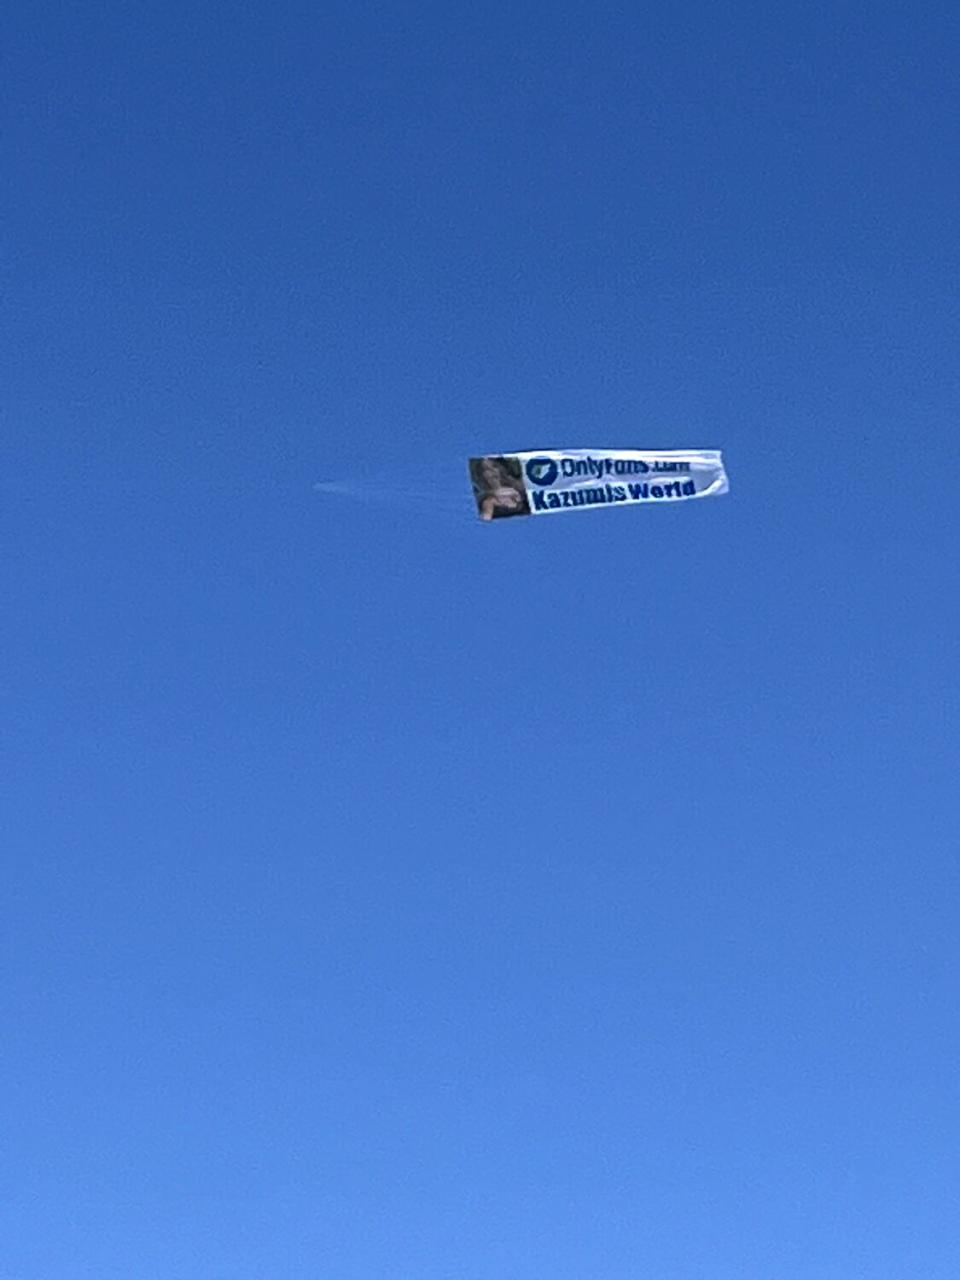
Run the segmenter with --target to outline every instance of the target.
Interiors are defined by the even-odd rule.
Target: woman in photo
[[[512,474],[504,458],[486,457],[474,463],[474,479],[480,516],[487,521],[497,518],[528,513],[529,509],[521,478]]]

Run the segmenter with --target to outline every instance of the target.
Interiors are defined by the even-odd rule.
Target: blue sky
[[[196,5],[15,5],[5,24],[0,436],[0,837],[3,847],[0,1280],[899,1280],[957,1275],[960,1156],[955,462],[958,407],[956,7],[950,5],[668,5]],[[468,454],[549,446],[723,447],[733,490],[720,500],[480,525],[470,505]],[[372,475],[407,478],[378,504],[314,492],[315,481]]]

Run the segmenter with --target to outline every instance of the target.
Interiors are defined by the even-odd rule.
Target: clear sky
[[[960,1264],[960,1013],[956,451],[958,440],[958,10],[954,4],[570,3],[45,3],[13,3],[3,29],[3,225],[0,231],[0,839],[2,843],[1,1280],[955,1280]],[[471,505],[468,454],[548,446],[723,447],[733,489],[718,500],[480,524]],[[315,481],[373,474],[397,489],[376,503],[315,492]]]

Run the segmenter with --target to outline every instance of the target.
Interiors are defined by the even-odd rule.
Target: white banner
[[[659,503],[712,496],[727,493],[729,486],[720,451],[714,450],[546,450],[471,458],[470,471],[479,514],[485,520],[522,515],[653,502]]]

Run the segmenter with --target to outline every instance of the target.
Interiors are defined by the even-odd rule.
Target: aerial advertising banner
[[[489,520],[519,515],[545,514],[586,508],[676,501],[717,495],[727,492],[729,486],[720,451],[712,450],[546,450],[470,458],[470,474],[480,518]]]

